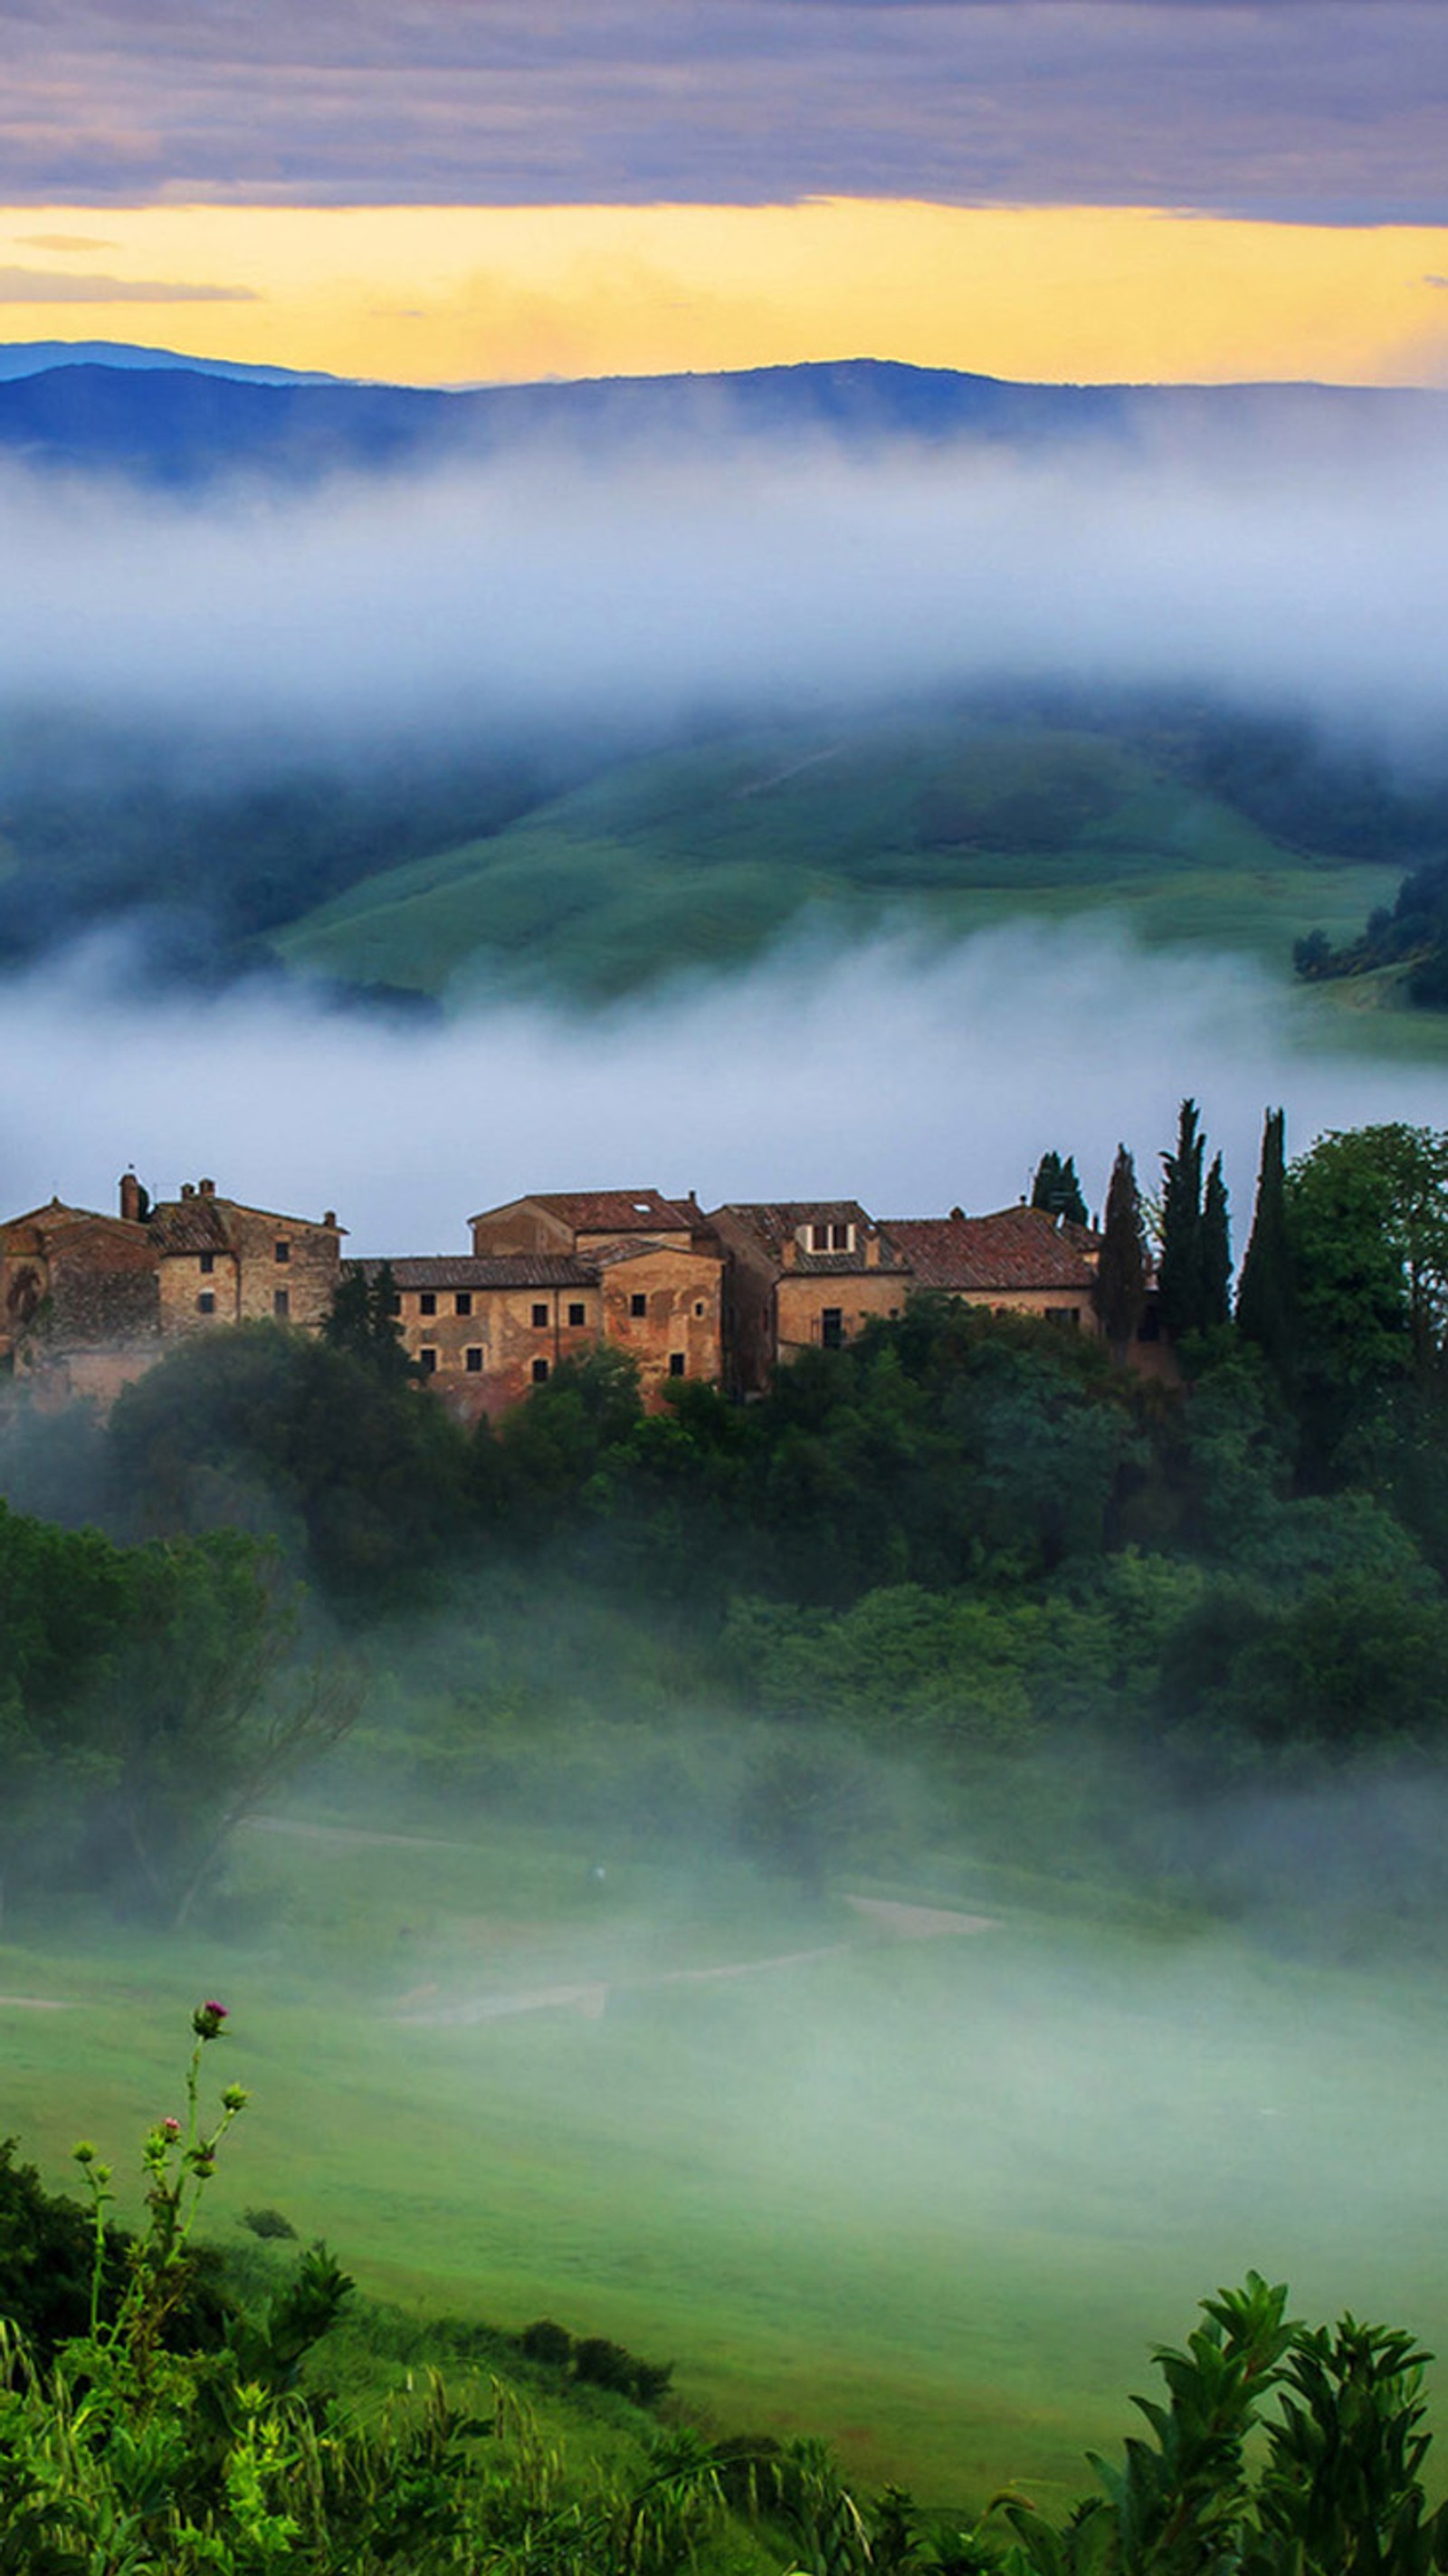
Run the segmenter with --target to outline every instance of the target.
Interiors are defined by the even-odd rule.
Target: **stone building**
[[[126,1383],[145,1372],[175,1338],[218,1324],[273,1317],[314,1330],[329,1312],[340,1272],[341,1231],[330,1211],[319,1223],[256,1209],[218,1196],[211,1180],[184,1185],[178,1198],[152,1205],[133,1172],[121,1181],[119,1214],[112,1216],[53,1202],[0,1225],[0,1371],[24,1373],[55,1399],[84,1394],[109,1403]]]
[[[1100,1339],[1103,1330],[1092,1298],[1101,1237],[1094,1229],[1052,1216],[1049,1212],[1022,1204],[972,1219],[956,1208],[947,1218],[889,1220],[889,1232],[911,1267],[913,1293],[945,1294],[995,1311],[1028,1315]],[[1179,1374],[1175,1355],[1161,1334],[1155,1282],[1151,1280],[1142,1322],[1126,1358],[1139,1373],[1175,1381]]]
[[[653,1189],[534,1196],[472,1217],[473,1255],[398,1258],[390,1263],[405,1348],[440,1394],[465,1417],[499,1414],[547,1379],[559,1362],[606,1344],[636,1361],[645,1405],[657,1409],[669,1384],[686,1378],[717,1384],[723,1368],[723,1254],[692,1198],[672,1202]]]
[[[729,1385],[742,1396],[764,1391],[778,1366],[812,1347],[839,1347],[854,1337],[870,1319],[889,1320],[902,1313],[912,1279],[908,1263],[889,1231],[874,1221],[858,1202],[730,1203],[712,1211],[708,1220],[730,1260],[726,1330]]]
[[[339,1280],[342,1231],[332,1210],[318,1222],[258,1209],[218,1195],[213,1180],[182,1184],[178,1198],[157,1203],[150,1211],[148,1229],[156,1260],[161,1329],[167,1335],[190,1333],[218,1324],[267,1319],[317,1329],[327,1318]]]

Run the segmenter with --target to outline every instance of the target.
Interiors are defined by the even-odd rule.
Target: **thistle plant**
[[[79,2142],[73,2151],[90,2203],[96,2232],[91,2285],[90,2332],[92,2341],[140,2353],[153,2342],[158,2328],[184,2287],[185,2263],[202,2196],[215,2171],[219,2144],[249,2099],[245,2087],[229,2083],[220,2090],[218,2113],[205,2125],[200,2100],[201,2063],[208,2046],[227,2035],[228,2007],[213,1999],[197,2005],[192,2017],[193,2045],[185,2078],[186,2118],[166,2115],[147,2132],[142,2149],[147,2223],[132,2252],[132,2278],[114,2320],[107,2326],[101,2315],[108,2213],[114,2202],[111,2167],[100,2161],[90,2141]]]

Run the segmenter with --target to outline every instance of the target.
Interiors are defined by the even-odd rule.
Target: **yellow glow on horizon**
[[[1277,376],[1360,382],[1448,382],[1448,227],[1329,228],[1233,221],[1130,208],[957,208],[910,202],[829,199],[782,207],[286,208],[251,205],[0,208],[0,339],[124,339],[207,356],[428,384],[717,369],[866,355],[1027,379],[1079,381],[1214,381]],[[103,278],[131,284],[232,290],[248,300],[47,296],[44,282]]]

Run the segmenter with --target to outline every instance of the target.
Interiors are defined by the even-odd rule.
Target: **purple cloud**
[[[950,202],[1135,202],[1326,222],[1448,219],[1448,9],[1433,0],[1079,0],[701,0],[686,9],[665,0],[321,0],[304,12],[274,0],[21,0],[7,12],[7,73],[0,125],[11,202],[240,198],[266,202],[759,202],[819,194],[914,194]]]

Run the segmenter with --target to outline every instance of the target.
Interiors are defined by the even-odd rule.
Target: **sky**
[[[1341,381],[1448,382],[1448,11],[1439,0],[386,0],[23,0],[7,0],[0,126],[0,335],[12,340],[114,337],[215,356],[435,383],[714,367],[868,355],[1049,380],[1317,376]]]

